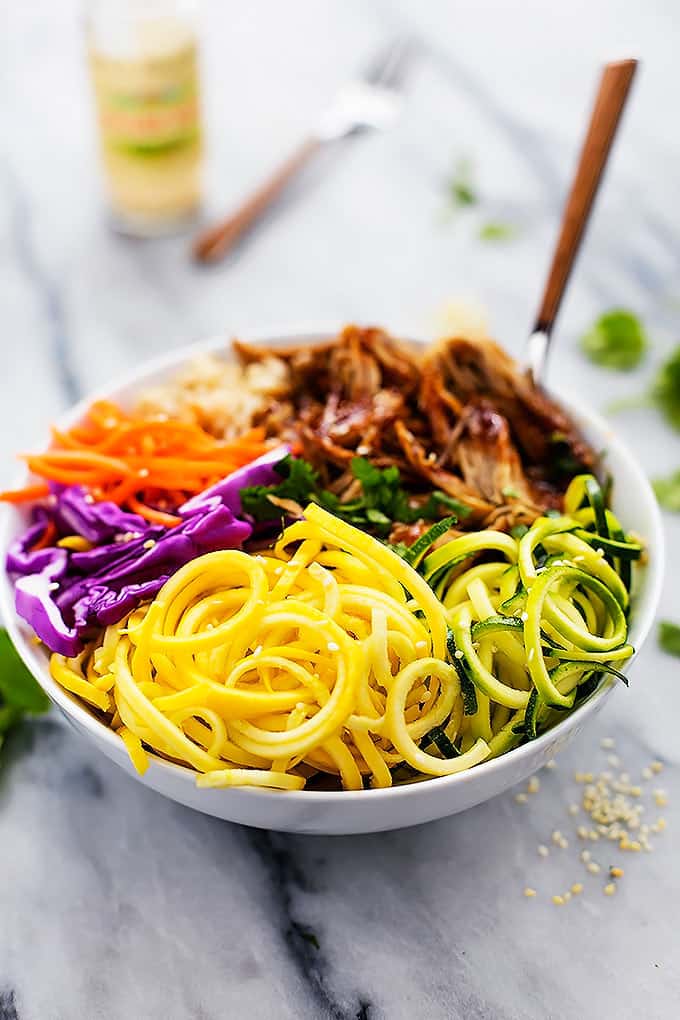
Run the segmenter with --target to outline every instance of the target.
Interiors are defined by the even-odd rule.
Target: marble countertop
[[[1,480],[10,480],[13,453],[37,440],[53,416],[77,396],[145,357],[221,330],[229,334],[271,324],[378,322],[409,334],[431,334],[443,304],[462,300],[486,310],[493,333],[519,354],[532,317],[600,61],[612,55],[639,54],[645,63],[561,318],[551,377],[601,408],[608,400],[642,389],[677,337],[680,296],[680,147],[676,125],[678,11],[669,1],[541,3],[344,0],[205,5],[204,73],[210,141],[208,193],[213,210],[230,204],[303,133],[325,95],[385,37],[405,28],[419,32],[425,49],[413,72],[403,115],[392,131],[356,141],[334,162],[320,161],[231,263],[205,271],[188,262],[186,237],[143,243],[111,234],[102,213],[91,108],[75,2],[7,4],[0,50],[3,143],[0,152],[0,281],[5,369],[0,378]],[[509,794],[457,817],[416,829],[358,838],[305,838],[240,828],[190,812],[131,781],[52,715],[12,734],[0,770],[0,1020],[445,1020],[579,1020],[676,1017],[680,1000],[679,703],[678,664],[649,641],[630,679],[522,806]],[[615,897],[602,896],[603,878],[585,874],[574,840],[542,861],[535,850],[556,827],[572,833],[573,772],[606,768],[602,736],[614,737],[623,766],[636,776],[654,757],[666,765],[653,784],[669,790],[668,829],[650,854],[628,854]],[[582,360],[576,338],[600,311],[622,303],[643,316],[654,344],[644,367],[631,378],[601,371]],[[651,410],[620,414],[616,424],[652,476],[680,467],[680,441]],[[447,214],[446,181],[461,156],[474,160],[482,205],[455,215]],[[668,558],[663,614],[680,619],[680,517],[667,516]],[[481,223],[501,219],[518,225],[514,241],[494,244],[478,240]],[[578,880],[586,889],[562,908],[549,899]],[[533,901],[521,895],[527,884],[539,890]]]

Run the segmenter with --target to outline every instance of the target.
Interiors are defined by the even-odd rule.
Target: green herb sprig
[[[674,512],[680,512],[680,469],[665,478],[660,478],[653,480],[652,484],[658,501],[662,508]]]
[[[630,371],[639,364],[648,346],[648,339],[642,323],[634,313],[625,309],[612,309],[602,314],[581,338],[581,348],[589,359],[604,367],[620,371]]]
[[[13,645],[6,630],[0,628],[0,748],[10,729],[18,723],[26,714],[32,715],[44,713],[50,705],[44,692],[24,665]]]
[[[271,521],[276,509],[270,498],[293,501],[303,507],[310,502],[315,502],[349,523],[382,537],[388,534],[394,522],[411,523],[419,519],[437,520],[443,511],[448,511],[459,518],[468,516],[471,511],[468,506],[440,491],[433,491],[423,504],[417,507],[412,506],[407,492],[402,488],[399,470],[393,466],[383,469],[376,468],[367,458],[354,457],[351,462],[352,475],[360,482],[362,494],[350,502],[341,502],[337,496],[320,485],[318,472],[305,460],[288,456],[275,468],[282,479],[280,483],[270,486],[253,486],[242,489],[240,494],[243,511],[258,521]]]
[[[659,642],[660,646],[664,651],[673,656],[680,657],[680,625],[667,621],[662,621],[659,625]]]

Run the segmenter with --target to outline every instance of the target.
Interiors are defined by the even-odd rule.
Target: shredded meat
[[[270,435],[296,442],[303,455],[320,471],[323,481],[344,500],[356,495],[356,482],[349,467],[354,456],[368,457],[377,467],[397,466],[416,504],[435,488],[466,505],[469,512],[458,524],[464,528],[486,526],[507,529],[518,523],[529,523],[547,508],[560,507],[565,486],[576,472],[593,469],[597,458],[563,410],[532,384],[509,355],[492,341],[454,338],[439,343],[422,355],[378,329],[347,326],[336,340],[313,346],[263,348],[235,341],[234,346],[243,367],[276,359],[284,365],[288,392],[278,392],[254,417],[253,424],[263,424]],[[417,535],[421,525],[410,525],[409,535]]]

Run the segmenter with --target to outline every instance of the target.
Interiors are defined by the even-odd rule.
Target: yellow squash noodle
[[[105,633],[74,660],[52,655],[51,672],[59,683],[106,714],[140,773],[148,766],[149,751],[197,770],[199,787],[258,786],[291,790],[302,789],[308,777],[321,771],[338,777],[344,789],[392,786],[394,767],[405,765],[420,776],[441,776],[461,771],[490,755],[488,744],[480,737],[471,741],[466,752],[451,758],[421,746],[424,736],[439,727],[453,743],[463,719],[461,684],[456,667],[446,661],[447,612],[423,577],[386,546],[316,506],[309,506],[304,519],[288,527],[273,551],[257,556],[234,550],[213,552],[191,561],[169,579],[154,600]]]

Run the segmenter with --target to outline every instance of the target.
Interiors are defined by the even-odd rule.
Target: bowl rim
[[[540,752],[585,720],[595,707],[615,690],[618,681],[606,680],[585,702],[540,737],[461,772],[396,786],[358,790],[276,790],[257,787],[225,787],[221,792],[241,798],[275,799],[280,804],[281,798],[298,803],[336,804],[402,798],[416,795],[424,785],[434,793],[491,776]],[[607,438],[607,450],[614,450],[636,482],[652,526],[650,534],[645,536],[648,548],[653,551],[647,570],[644,593],[635,616],[635,651],[624,667],[628,671],[649,635],[661,597],[664,575],[664,535],[661,514],[650,483],[634,455],[601,415],[585,406],[568,392],[546,384],[546,392],[560,403],[587,432],[589,428]],[[15,612],[13,583],[3,565],[12,534],[12,506],[4,509],[0,533],[0,612],[12,640],[24,663],[54,703],[76,724],[86,730],[95,743],[104,742],[117,762],[127,754],[116,734],[52,679],[43,653],[24,632],[25,624]],[[79,419],[92,403],[139,386],[146,378],[177,369],[196,355],[229,349],[232,337],[225,331],[144,360],[141,365],[117,376],[111,381],[84,396],[57,417],[57,427],[66,428]],[[248,343],[281,346],[320,343],[337,336],[340,329],[328,324],[305,323],[298,327],[271,327],[239,331],[239,338]],[[195,787],[197,771],[149,753],[150,766]],[[409,344],[423,346],[432,341],[399,337]],[[22,471],[13,484],[24,485],[28,471]],[[145,777],[135,773],[136,778],[144,781]]]

